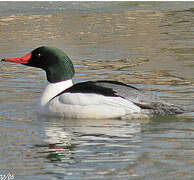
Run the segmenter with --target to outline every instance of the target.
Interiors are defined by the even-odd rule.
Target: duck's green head
[[[42,46],[34,50],[30,53],[29,53],[25,56],[18,58],[7,58],[2,60],[5,61],[9,61],[18,63],[34,67],[41,68],[46,71],[47,79],[49,82],[53,83],[62,81],[70,79],[72,79],[75,73],[73,65],[69,57],[61,50],[57,48],[53,47]]]

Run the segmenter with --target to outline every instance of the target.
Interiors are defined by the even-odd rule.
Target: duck
[[[41,46],[24,56],[15,58],[4,58],[0,60],[2,61],[16,63],[41,69],[45,71],[48,83],[41,96],[38,105],[37,112],[39,115],[52,116],[58,116],[70,119],[110,119],[130,117],[148,117],[156,115],[172,115],[181,114],[185,112],[183,108],[168,102],[149,92],[144,91],[133,86],[116,81],[107,80],[87,81],[74,84],[72,79],[75,73],[73,64],[71,60],[63,50],[55,47],[45,46]]]

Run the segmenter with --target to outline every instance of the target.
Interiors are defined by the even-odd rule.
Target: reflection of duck
[[[174,114],[183,113],[184,110],[172,104],[167,103],[156,96],[142,91],[134,87],[119,82],[111,81],[91,81],[79,83],[73,85],[72,80],[74,73],[74,68],[70,59],[62,50],[52,47],[40,47],[25,56],[18,58],[7,58],[2,61],[9,61],[35,67],[41,68],[46,71],[47,79],[50,84],[46,88],[42,95],[40,102],[39,113],[41,114],[63,116],[67,118],[94,118],[98,119],[103,118],[119,118],[127,116],[129,117],[134,116],[137,114],[158,114],[162,115],[167,114]]]
[[[96,166],[100,161],[109,163],[109,160],[117,162],[126,161],[136,160],[139,154],[133,149],[139,149],[141,146],[141,137],[139,134],[141,131],[141,124],[138,122],[131,122],[116,120],[108,120],[106,125],[104,124],[105,120],[90,120],[72,119],[70,122],[68,119],[49,117],[40,116],[39,119],[42,127],[44,127],[44,140],[46,144],[44,146],[45,148],[43,153],[46,153],[46,158],[50,161],[60,161],[67,163],[73,164],[78,163],[81,158],[81,167],[84,167],[83,163],[94,162]],[[119,156],[114,157],[117,153]]]

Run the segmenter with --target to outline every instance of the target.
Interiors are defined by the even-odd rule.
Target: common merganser
[[[175,105],[169,103],[150,93],[142,91],[132,86],[120,82],[100,80],[101,81],[90,81],[78,83],[73,85],[72,80],[75,72],[74,67],[69,57],[60,49],[53,47],[42,46],[22,57],[16,58],[6,58],[1,60],[3,61],[14,62],[29,66],[40,68],[46,71],[46,74],[49,85],[45,89],[40,99],[38,113],[42,115],[47,115],[62,116],[65,118],[91,118],[100,119],[132,117],[136,114],[147,115],[160,115],[179,114],[184,112],[183,109]]]

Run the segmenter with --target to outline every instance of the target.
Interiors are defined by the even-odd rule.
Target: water
[[[133,85],[144,90],[148,90],[176,104],[194,110],[194,69],[193,52],[194,42],[194,3],[155,3],[116,2],[112,3],[102,2],[93,3],[73,2],[0,2],[0,36],[1,44],[0,57],[11,57],[22,56],[38,46],[44,45],[55,46],[64,50],[71,58],[75,65],[76,71],[75,82],[90,80],[109,79],[120,81]],[[179,117],[158,117],[148,120],[136,120],[132,121],[122,120],[67,120],[51,118],[43,118],[37,117],[34,108],[42,90],[46,84],[44,72],[38,69],[15,64],[1,63],[0,72],[0,175],[10,172],[16,179],[29,180],[33,179],[42,180],[49,179],[53,180],[64,179],[125,179],[138,180],[143,179],[150,180],[193,179],[194,175],[194,114],[190,113]]]

